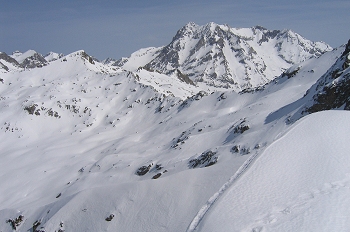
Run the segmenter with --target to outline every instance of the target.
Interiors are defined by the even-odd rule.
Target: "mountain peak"
[[[290,30],[268,30],[261,26],[257,26],[250,28],[232,28],[227,25],[219,25],[213,22],[211,22],[203,26],[199,26],[194,23],[189,23],[180,29],[173,38],[172,42],[163,48],[155,58],[145,65],[146,69],[154,70],[169,75],[173,75],[178,69],[183,74],[187,76],[195,83],[202,83],[217,87],[232,88],[239,91],[249,88],[253,88],[267,83],[281,74],[292,65],[303,61],[313,57],[318,57],[326,51],[332,50],[330,46],[320,42],[315,43],[306,39]]]
[[[252,28],[263,31],[269,30],[268,29],[262,26],[258,25],[257,25]]]
[[[348,55],[350,52],[350,39],[349,39],[347,44],[345,45],[345,49],[342,55],[342,57]]]
[[[62,58],[64,56],[61,52],[60,54],[58,53],[52,52],[52,51],[50,52],[44,56],[45,60],[48,62],[49,62]]]
[[[176,34],[173,38],[172,41],[178,40],[179,39],[185,36],[189,36],[191,35],[197,30],[198,26],[198,25],[193,22],[190,22],[188,23],[180,29],[178,30]]]
[[[47,63],[47,62],[42,55],[38,53],[34,50],[29,50],[23,53],[19,51],[15,51],[10,57],[11,57],[16,60],[21,68],[32,68],[45,66]]]

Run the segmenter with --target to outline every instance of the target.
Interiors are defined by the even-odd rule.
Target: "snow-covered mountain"
[[[48,62],[49,62],[62,58],[64,55],[62,53],[58,54],[60,53],[50,52],[44,56],[45,60]]]
[[[220,25],[212,23],[202,26],[197,25],[193,23],[189,23],[179,30],[173,39],[171,43],[164,47],[144,49],[134,54],[129,58],[123,59],[114,64],[120,66],[128,70],[133,71],[137,68],[141,67],[151,71],[155,71],[176,77],[185,77],[195,83],[198,84],[204,83],[211,86],[229,88],[238,91],[259,86],[267,83],[278,76],[293,64],[299,63],[313,57],[318,57],[325,52],[331,50],[330,46],[322,42],[313,42],[306,39],[291,30],[268,30],[260,26],[249,28],[232,28],[227,25]],[[141,65],[135,68],[134,64]]]
[[[33,50],[28,50],[27,52],[23,53],[22,53],[18,51],[14,52],[11,56],[13,58],[18,62],[20,67],[25,68],[33,68],[45,66],[47,63],[47,62],[44,57],[40,54]]]
[[[348,162],[345,142],[349,123],[347,112],[329,111],[310,115],[300,119],[302,113],[320,101],[314,96],[321,96],[325,87],[344,83],[348,74],[349,44],[333,50],[323,43],[312,43],[289,31],[269,31],[260,27],[248,29],[236,29],[211,23],[203,27],[190,23],[180,30],[174,38],[172,44],[163,47],[142,49],[119,61],[110,59],[100,62],[82,50],[64,56],[52,53],[45,57],[31,50],[24,53],[17,52],[12,55],[0,52],[0,140],[1,145],[0,158],[0,231],[217,231],[277,231],[316,230],[318,215],[326,221],[321,226],[338,231],[349,229],[347,216],[349,205],[346,200],[349,168],[341,163]],[[270,75],[274,66],[277,78],[263,80],[254,72],[250,73],[250,84],[221,86],[225,81],[218,75],[214,82],[201,82],[189,73],[196,73],[202,66],[190,68],[190,62],[183,59],[208,52],[225,52],[230,41],[237,41],[235,46],[243,48],[241,58],[249,65],[259,59],[269,67],[259,74]],[[175,45],[180,44],[178,67],[172,61],[163,67],[165,49]],[[225,64],[233,70],[241,70],[230,63],[219,63],[219,57],[206,61],[225,71]],[[40,61],[40,56],[47,60],[41,65],[23,66],[24,61]],[[333,91],[335,98],[345,99],[347,94],[345,86],[341,91]],[[190,47],[198,44],[202,37],[205,43],[190,55]],[[252,46],[257,54],[248,57],[245,50]],[[340,106],[320,109],[346,109],[347,100]],[[325,219],[336,215],[335,227]],[[243,83],[246,73],[234,75]],[[280,50],[274,46],[280,40]],[[266,54],[268,43],[272,50]],[[225,45],[220,48],[220,37]],[[332,79],[336,69],[339,75]],[[330,193],[330,201],[324,192]],[[261,39],[261,45],[255,45]],[[299,45],[293,48],[297,40]]]
[[[58,59],[63,57],[65,55],[52,52],[51,52],[44,56],[40,54],[33,50],[29,50],[23,53],[19,51],[15,51],[12,55],[8,55],[4,52],[0,52],[0,70],[8,72],[9,71],[13,70],[18,71],[22,69],[29,69],[41,67],[45,66],[50,62]]]
[[[11,70],[18,69],[20,65],[17,60],[8,55],[4,52],[0,52],[0,71],[5,72],[7,72]]]

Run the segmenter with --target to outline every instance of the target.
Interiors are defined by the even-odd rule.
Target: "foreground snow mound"
[[[257,158],[252,166],[223,195],[208,212],[197,228],[200,231],[347,231],[350,227],[350,201],[349,197],[350,191],[350,157],[348,153],[348,139],[350,135],[350,113],[345,111],[327,111],[309,115],[298,122],[283,136],[269,147]]]

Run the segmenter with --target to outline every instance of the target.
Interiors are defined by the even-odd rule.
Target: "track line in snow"
[[[223,194],[228,188],[232,186],[234,182],[236,182],[243,173],[250,167],[253,162],[262,152],[260,151],[261,152],[257,152],[249,157],[230,179],[220,188],[218,192],[217,192],[211,197],[209,199],[204,206],[201,207],[197,214],[191,222],[187,229],[187,232],[191,232],[195,231],[201,221],[204,217],[205,215],[208,211],[213,205]]]

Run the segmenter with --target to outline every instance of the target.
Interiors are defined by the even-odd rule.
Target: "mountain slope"
[[[309,89],[305,97],[308,101],[302,110],[301,114],[304,115],[324,110],[339,109],[350,110],[350,98],[349,100],[350,92],[349,93],[350,85],[350,39],[346,46],[344,51],[331,68],[320,78],[316,84]]]
[[[304,105],[303,96],[347,49],[342,47],[290,67],[277,78],[258,88],[248,88],[238,93],[236,89],[225,89],[209,86],[192,85],[182,70],[176,71],[175,76],[136,66],[146,64],[148,60],[159,56],[163,48],[141,49],[130,57],[122,67],[101,63],[82,50],[50,61],[45,66],[28,69],[21,68],[0,72],[0,140],[1,148],[0,177],[0,231],[7,231],[69,231],[185,231],[192,228],[192,219],[199,215],[205,205],[209,205],[209,219],[203,218],[197,228],[211,228],[211,217],[218,215],[208,200],[216,195],[219,208],[227,195],[236,185],[236,181],[230,182],[233,175],[243,169],[247,163],[260,157],[254,164],[266,171],[267,162],[258,162],[283,141],[294,131],[310,129],[322,124],[324,119],[314,118],[315,124],[307,122],[308,117],[291,125],[291,116]],[[255,179],[248,171],[243,173],[242,178]],[[310,162],[298,153],[298,162]],[[297,162],[288,156],[286,161]],[[240,211],[247,219],[252,217]],[[277,157],[276,162],[283,162]]]
[[[316,82],[318,73],[324,73],[327,69],[324,64],[316,68],[313,76],[306,77],[298,76],[291,78],[283,77],[276,84],[270,83],[264,90],[239,94],[233,91],[208,93],[200,92],[185,100],[158,92],[152,85],[139,84],[138,77],[131,72],[96,62],[82,50],[51,62],[46,66],[19,72],[8,72],[1,75],[4,83],[0,83],[2,116],[1,125],[2,162],[0,166],[2,177],[0,192],[0,221],[14,220],[22,214],[25,220],[17,226],[20,231],[31,230],[34,224],[46,231],[64,230],[83,231],[114,231],[118,229],[126,231],[140,230],[147,231],[184,231],[201,207],[251,155],[258,154],[265,149],[290,126],[285,124],[286,117],[276,118],[267,123],[265,119],[274,111],[301,98],[307,89]],[[336,55],[325,55],[316,60],[308,60],[305,70],[324,62],[334,62]],[[1,223],[1,231],[11,231],[11,223]],[[104,220],[111,216],[111,221]]]
[[[292,123],[304,116],[313,113],[321,111],[334,109],[341,110],[349,110],[350,103],[349,102],[349,81],[350,49],[350,43],[347,44],[325,55],[326,56],[332,55],[335,59],[332,65],[326,64],[331,67],[320,76],[321,76],[316,83],[309,88],[305,93],[303,97],[290,104],[283,107],[270,115],[267,119],[267,121],[283,115],[288,115],[288,122]],[[300,65],[291,68],[281,76],[285,78],[294,78],[294,76],[315,75],[316,68],[312,68],[307,70]],[[321,61],[318,66],[326,65]]]

